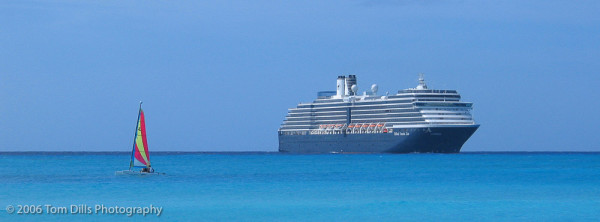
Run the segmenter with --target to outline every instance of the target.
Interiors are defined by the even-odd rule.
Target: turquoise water
[[[14,154],[2,153],[0,157],[0,221],[125,220],[151,220],[186,221],[190,220],[213,221],[401,221],[541,221],[596,221],[600,219],[600,153],[467,153],[446,155],[442,154],[296,155],[269,153],[209,154],[156,154],[151,157],[156,170],[168,174],[159,176],[115,176],[114,171],[126,169],[129,163],[129,154],[67,154]],[[151,205],[164,208],[161,216],[152,215],[94,214],[10,214],[4,209],[9,205],[47,205],[56,206],[103,204],[107,206],[144,207]]]

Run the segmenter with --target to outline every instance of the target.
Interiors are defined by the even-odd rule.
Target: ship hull
[[[479,127],[479,125],[470,125],[468,126],[446,126],[424,127],[402,128],[391,128],[390,133],[354,134],[305,135],[279,135],[279,151],[293,153],[459,153],[463,145]]]

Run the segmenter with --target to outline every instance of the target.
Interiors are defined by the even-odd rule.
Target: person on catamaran
[[[149,167],[142,168],[141,172],[149,173],[153,173],[155,171],[150,167],[152,166],[147,166]]]

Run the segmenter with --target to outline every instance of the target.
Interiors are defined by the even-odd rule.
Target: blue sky
[[[0,3],[0,151],[129,151],[132,142],[139,100],[144,100],[150,149],[169,151],[277,151],[277,130],[289,108],[314,99],[318,90],[334,90],[337,75],[356,74],[360,91],[377,82],[381,93],[417,86],[417,73],[425,72],[430,88],[459,90],[464,100],[474,102],[474,114],[481,127],[465,145],[462,151],[600,151],[599,126],[600,96],[600,3],[596,1],[393,1],[389,0],[355,1],[149,1],[145,0],[49,1],[6,0]]]

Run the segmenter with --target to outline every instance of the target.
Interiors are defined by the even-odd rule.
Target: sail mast
[[[129,169],[130,171],[134,164],[134,155],[136,146],[136,142],[138,129],[141,113],[141,111],[142,101],[140,101],[138,116],[136,123],[136,127],[135,130],[133,146],[131,155],[131,159]]]

